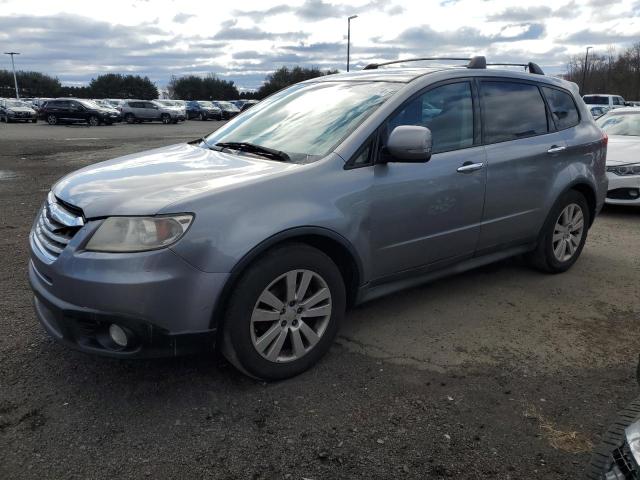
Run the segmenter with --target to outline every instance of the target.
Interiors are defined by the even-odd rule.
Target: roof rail
[[[529,62],[525,64],[515,63],[488,63],[487,66],[518,66],[523,67],[531,73],[541,75],[545,75],[543,70],[535,63]]]
[[[423,61],[453,60],[456,61],[468,61],[466,68],[473,69],[485,69],[489,66],[519,66],[526,69],[533,74],[544,75],[543,70],[536,64],[532,62],[529,62],[525,64],[515,63],[487,63],[485,56],[475,56],[470,58],[460,57],[430,57],[416,58],[397,60],[380,63],[375,63],[369,64],[362,69],[365,70],[372,70],[377,69],[382,66],[403,63]]]
[[[454,57],[426,57],[422,58],[416,58],[406,59],[391,61],[380,63],[373,63],[368,65],[363,68],[363,70],[371,70],[379,68],[379,67],[394,64],[412,62],[431,60],[445,60],[466,61],[470,61],[470,58]]]

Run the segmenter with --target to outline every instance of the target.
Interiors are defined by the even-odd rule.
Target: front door
[[[375,165],[371,207],[371,237],[374,280],[419,267],[441,265],[473,256],[477,244],[483,209],[486,178],[486,161],[484,147],[480,146],[479,127],[474,119],[474,96],[471,81],[458,81],[433,87],[411,99],[389,118],[382,134],[384,144],[389,133],[397,125],[421,125],[431,129],[433,141],[433,156],[427,163],[387,163]]]

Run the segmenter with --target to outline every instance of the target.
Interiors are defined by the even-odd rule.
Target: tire
[[[31,123],[37,123],[38,120],[37,119],[33,119],[32,118]]]
[[[345,286],[339,270],[332,260],[322,252],[305,244],[291,243],[273,249],[253,263],[240,278],[234,288],[225,313],[222,336],[222,352],[229,361],[240,370],[252,377],[264,380],[280,380],[300,374],[318,362],[328,351],[337,333],[345,311]],[[287,290],[298,293],[306,282],[306,287],[299,301],[277,303],[279,297],[283,300],[295,297],[287,294]],[[291,290],[287,288],[289,278],[294,280],[296,288]],[[261,298],[270,298],[270,304],[262,302]],[[260,320],[260,313],[267,316]],[[274,333],[267,338],[268,332]],[[328,292],[329,298],[323,298]],[[281,311],[270,305],[276,305]]]
[[[56,116],[52,114],[49,114],[47,117],[47,121],[49,125],[56,125],[58,122],[58,120]]]
[[[587,478],[591,480],[604,480],[607,472],[612,468],[613,464],[612,452],[624,443],[624,432],[625,428],[635,421],[640,420],[640,397],[630,404],[617,415],[615,420],[608,429],[604,435],[600,444],[594,450],[587,469]]]
[[[93,126],[98,126],[100,125],[100,121],[98,117],[94,115],[93,115],[89,117],[88,121],[88,125]]]
[[[169,125],[172,121],[171,116],[168,114],[165,113],[161,115],[161,122],[166,125]]]
[[[577,261],[585,244],[590,223],[590,213],[586,199],[581,193],[575,190],[569,190],[562,195],[552,208],[541,231],[536,249],[525,256],[531,267],[547,273],[561,273],[566,271]],[[565,231],[562,222],[566,223],[566,217],[560,218],[566,212],[569,217],[573,217]],[[579,238],[575,227],[579,224],[581,215],[582,227]],[[562,241],[567,247],[562,254]],[[558,248],[561,252],[560,258],[557,254]],[[556,240],[559,235],[561,240]]]
[[[133,124],[135,122],[135,118],[133,114],[131,113],[127,113],[124,117],[125,122],[129,124]]]
[[[201,121],[207,121],[208,119],[208,118],[207,114],[203,113],[201,113],[199,117]]]

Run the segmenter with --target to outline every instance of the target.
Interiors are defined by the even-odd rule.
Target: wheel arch
[[[273,235],[253,248],[238,261],[230,273],[229,278],[225,284],[215,306],[211,321],[211,328],[219,327],[219,322],[223,317],[226,310],[229,298],[235,285],[248,267],[256,260],[270,250],[285,243],[303,243],[318,249],[331,258],[339,269],[345,282],[347,301],[347,307],[355,303],[359,285],[364,277],[362,262],[357,252],[349,240],[334,231],[321,227],[308,226],[292,228]]]
[[[570,185],[565,191],[574,190],[582,194],[585,198],[587,202],[589,209],[589,227],[593,224],[596,214],[597,203],[596,198],[596,194],[595,190],[591,184],[585,180],[577,180]]]

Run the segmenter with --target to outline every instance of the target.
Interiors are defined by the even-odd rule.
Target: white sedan
[[[640,108],[616,108],[596,120],[597,125],[606,132],[609,138],[608,145],[606,167],[609,184],[606,200],[608,204],[635,205],[640,206]]]

